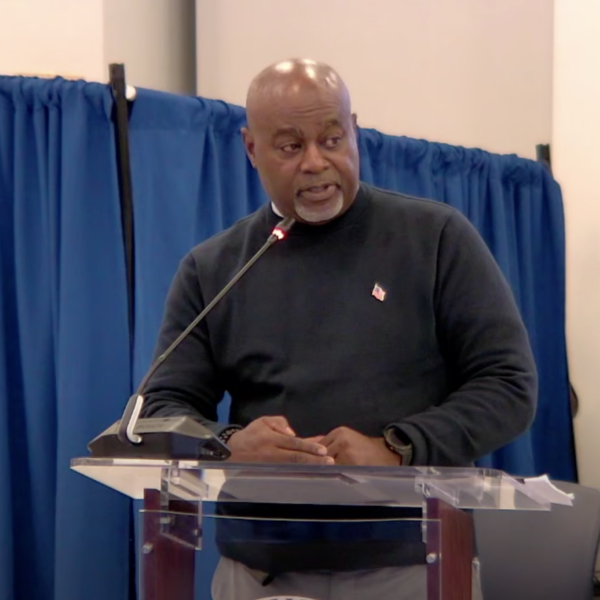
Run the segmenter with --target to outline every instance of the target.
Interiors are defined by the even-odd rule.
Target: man
[[[253,80],[247,96],[247,128],[242,131],[247,154],[272,202],[220,234],[194,248],[182,262],[170,291],[157,349],[160,354],[220,290],[263,243],[281,216],[297,219],[286,240],[270,249],[155,375],[147,389],[147,415],[190,414],[207,425],[230,446],[233,461],[352,465],[410,465],[464,466],[513,440],[531,425],[537,391],[535,367],[525,330],[508,286],[481,238],[463,216],[444,204],[380,190],[360,183],[356,121],[345,84],[330,66],[306,60],[291,60],[268,67]],[[395,598],[413,597],[421,588],[413,581],[425,562],[422,551],[414,552],[415,539],[392,553],[387,546],[339,561],[330,549],[327,556],[286,555],[285,548],[258,545],[248,554],[242,546],[221,541],[222,559],[213,590],[216,599],[245,600],[271,595],[332,587],[331,581],[346,581],[343,595],[377,592],[375,580],[392,585]],[[232,397],[230,424],[217,424],[216,408],[226,390]],[[361,576],[348,580],[349,570]]]

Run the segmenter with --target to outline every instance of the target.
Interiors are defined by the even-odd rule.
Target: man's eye
[[[328,138],[325,142],[325,146],[328,148],[333,148],[337,146],[341,140],[341,136],[333,136]]]
[[[301,147],[302,146],[298,143],[291,143],[281,146],[281,150],[286,153],[292,153],[298,151]]]

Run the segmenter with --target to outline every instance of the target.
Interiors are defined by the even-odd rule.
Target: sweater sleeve
[[[413,464],[443,466],[466,465],[510,442],[528,429],[534,417],[537,398],[537,373],[527,333],[509,286],[485,243],[467,219],[455,211],[445,224],[439,243],[434,302],[437,334],[442,353],[447,363],[453,390],[441,404],[396,424],[403,436],[409,438],[413,446]]]
[[[142,417],[188,415],[206,426],[217,435],[229,426],[217,423],[217,407],[224,394],[224,387],[215,364],[211,349],[206,323],[201,322],[175,350],[151,378],[145,389],[145,401]],[[182,261],[172,283],[166,302],[164,315],[154,355],[154,361],[178,337],[205,307],[198,279],[195,261],[192,255],[188,254]]]

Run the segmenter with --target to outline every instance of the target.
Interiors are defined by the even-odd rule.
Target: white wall
[[[600,162],[600,2],[596,0],[556,0],[554,63],[554,111],[552,144],[554,173],[563,190],[567,228],[567,330],[571,377],[581,401],[580,413],[576,419],[576,441],[581,482],[600,488],[600,331],[600,180],[598,173]]]
[[[0,74],[10,75],[17,74],[45,74],[81,77],[91,80],[102,80],[106,75],[102,21],[103,0],[0,0]]]
[[[108,65],[112,62],[125,62],[128,84],[185,94],[195,93],[195,0],[0,0],[0,74],[21,74],[60,75],[104,82],[108,80]]]
[[[524,156],[535,157],[535,144],[550,142],[551,126],[553,3],[549,0],[307,0],[300,2],[276,0],[197,0],[197,70],[198,94],[244,105],[247,86],[253,76],[271,62],[299,55],[328,62],[338,69],[350,88],[361,125],[378,128],[384,132],[483,148],[497,152],[516,152]]]
[[[195,94],[195,0],[104,0],[104,26],[105,64],[116,62],[125,63],[127,84],[184,94]]]

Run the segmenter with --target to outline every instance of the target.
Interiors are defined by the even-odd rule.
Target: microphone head
[[[273,230],[272,235],[276,237],[279,240],[283,240],[295,222],[295,219],[291,217],[286,217],[277,224]]]

